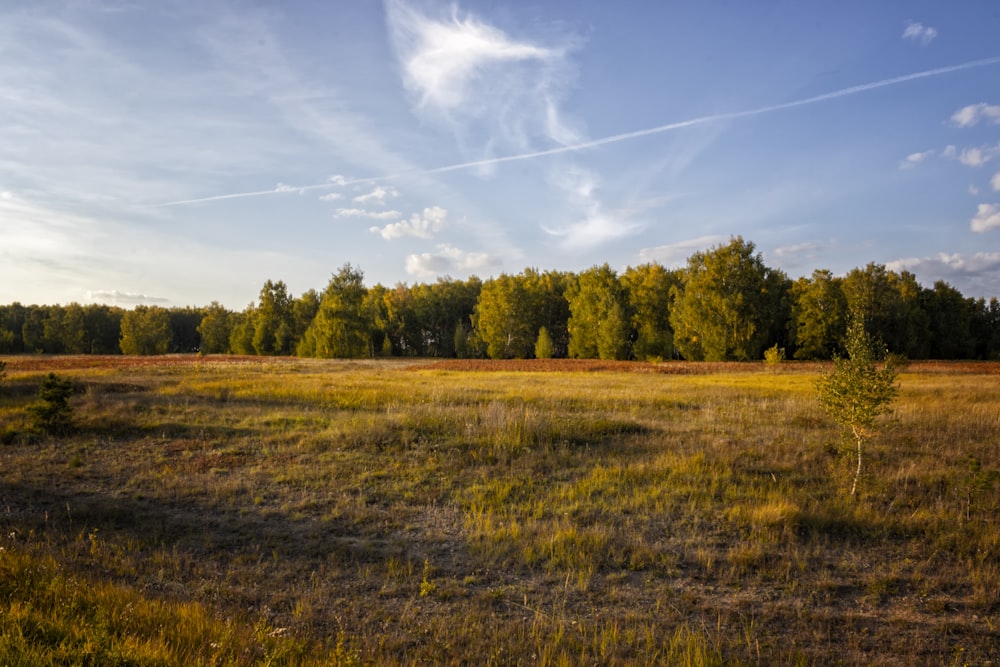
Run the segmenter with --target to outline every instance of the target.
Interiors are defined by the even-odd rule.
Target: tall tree
[[[286,355],[291,353],[293,342],[293,326],[291,320],[291,300],[284,282],[267,280],[260,292],[257,306],[254,311],[252,320],[253,330],[252,346],[256,354],[263,356]]]
[[[200,338],[199,350],[203,354],[224,354],[230,352],[230,336],[232,331],[234,315],[218,302],[214,300],[210,305],[202,309],[202,318],[197,328]]]
[[[331,279],[323,293],[317,314],[298,345],[297,355],[327,358],[341,358],[364,357],[370,353],[370,334],[371,324],[366,317],[364,306],[366,290],[363,283],[363,272],[346,263]]]
[[[655,262],[626,269],[620,278],[621,282],[627,293],[631,316],[632,340],[632,356],[639,360],[658,359],[670,359],[673,355],[673,333],[669,320],[670,288],[680,285],[680,277],[677,271],[670,271]]]
[[[171,336],[169,313],[165,308],[154,306],[136,306],[133,310],[127,311],[122,315],[120,347],[123,354],[130,355],[145,355],[166,354],[170,348]]]
[[[485,346],[487,355],[492,359],[530,358],[533,353],[537,330],[529,292],[524,276],[502,275],[483,284],[475,311],[474,322],[477,338]]]
[[[838,350],[846,331],[847,305],[839,280],[830,271],[817,269],[813,273],[811,278],[802,277],[793,284],[791,290],[791,317],[788,325],[796,359],[830,359]]]
[[[690,360],[747,360],[760,358],[782,311],[783,290],[786,280],[783,274],[767,267],[759,254],[754,254],[755,245],[735,236],[728,244],[715,247],[706,252],[697,252],[690,258],[682,276],[682,285],[671,289],[672,307],[669,320],[674,330],[674,342],[683,357]]]
[[[943,281],[937,281],[932,288],[922,292],[924,310],[928,314],[929,332],[929,357],[937,359],[969,359],[976,357],[976,342],[973,336],[973,323],[975,315],[975,302],[966,299],[954,288]]]
[[[578,358],[623,359],[627,357],[629,346],[628,334],[630,322],[626,308],[626,294],[614,270],[605,264],[601,267],[596,266],[579,274],[566,293],[571,315],[568,322],[569,338],[569,356]]]

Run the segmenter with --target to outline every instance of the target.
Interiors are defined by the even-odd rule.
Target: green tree
[[[532,326],[534,318],[525,276],[502,275],[483,284],[475,311],[474,320],[478,339],[485,345],[487,355],[494,359],[527,358],[532,355],[537,329]]]
[[[170,344],[169,351],[179,353],[193,353],[199,351],[200,339],[198,328],[203,317],[200,309],[188,307],[171,308],[167,311],[170,329]]]
[[[133,309],[124,313],[121,320],[121,329],[120,348],[123,354],[130,355],[145,355],[166,354],[170,348],[171,334],[169,313],[165,308],[154,306],[138,306]]]
[[[458,358],[467,358],[470,356],[469,333],[465,325],[461,323],[456,323],[453,337],[455,356]]]
[[[928,314],[929,330],[929,357],[936,359],[970,359],[976,357],[976,343],[973,330],[976,307],[975,301],[963,297],[960,292],[943,281],[937,281],[932,289],[923,291],[924,310]]]
[[[52,435],[60,435],[69,432],[72,427],[72,408],[68,402],[73,392],[72,383],[67,379],[63,379],[52,372],[43,380],[40,386],[37,401],[28,407],[28,412],[30,416],[33,430],[42,432]]]
[[[539,330],[535,345],[535,358],[540,359],[548,359],[552,357],[553,353],[553,343],[546,327],[541,327]]]
[[[569,357],[580,358],[623,359],[627,358],[629,347],[629,330],[630,320],[627,312],[626,293],[618,279],[616,272],[606,264],[599,267],[595,266],[579,274],[566,292],[570,313],[568,324],[569,336]]]
[[[197,328],[200,339],[199,350],[201,354],[227,354],[230,350],[230,337],[233,326],[233,314],[216,300],[202,310],[202,318]]]
[[[914,358],[926,358],[929,354],[929,331],[927,317],[920,304],[922,291],[913,274],[906,272],[896,274],[880,264],[870,263],[863,269],[854,269],[845,276],[842,283],[850,318],[862,321],[869,335],[875,340],[884,343],[892,352]]]
[[[255,304],[250,303],[244,311],[232,314],[232,326],[229,339],[229,348],[232,353],[238,355],[254,355],[255,351],[253,347],[254,325],[253,327],[254,318]]]
[[[627,294],[631,318],[632,356],[639,360],[668,359],[673,356],[673,333],[669,319],[670,289],[680,284],[679,274],[675,271],[670,271],[658,264],[652,263],[629,268],[623,273],[620,279]]]
[[[766,344],[778,328],[786,324],[782,319],[784,292],[787,280],[783,274],[765,266],[760,255],[754,253],[755,245],[735,236],[728,244],[715,247],[706,252],[697,252],[690,258],[682,276],[682,284],[671,289],[672,306],[669,317],[674,333],[674,344],[685,359],[714,361],[759,359]]]
[[[291,321],[291,300],[284,282],[267,280],[261,290],[258,299],[258,304],[253,313],[252,322],[253,331],[252,346],[257,355],[263,356],[286,355],[291,353],[293,342],[293,327]]]
[[[861,320],[852,320],[844,343],[848,353],[848,358],[836,357],[834,369],[817,380],[819,402],[828,415],[854,437],[856,448],[856,468],[850,494],[854,497],[862,470],[862,451],[864,443],[876,435],[875,423],[878,416],[887,412],[897,393],[896,372],[890,361],[885,361],[881,369],[876,366],[877,357],[885,355],[885,349],[877,350]]]
[[[313,289],[309,289],[296,298],[292,300],[290,308],[290,322],[292,339],[289,348],[289,353],[294,351],[318,312],[321,299],[319,294]]]
[[[810,278],[802,277],[792,285],[790,294],[792,302],[790,319],[788,325],[796,359],[830,359],[837,352],[846,332],[847,303],[840,284],[841,280],[827,270],[815,270]]]
[[[322,296],[317,314],[299,344],[297,355],[325,358],[342,358],[363,357],[369,354],[371,324],[366,316],[364,307],[366,291],[363,282],[363,273],[346,263],[338,273],[333,275]]]

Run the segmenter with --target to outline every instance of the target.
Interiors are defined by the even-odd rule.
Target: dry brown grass
[[[816,404],[812,386],[818,367],[804,364],[631,364],[579,362],[328,362],[292,359],[167,357],[150,359],[9,357],[0,402],[0,548],[56,565],[60,574],[84,585],[115,584],[147,601],[202,606],[212,618],[246,625],[247,655],[261,658],[278,637],[298,642],[275,663],[317,662],[515,664],[986,664],[1000,662],[1000,530],[994,518],[1000,514],[1000,364],[913,364],[904,372],[899,403],[877,442],[856,503],[847,499],[842,444]],[[62,439],[23,436],[23,410],[43,373],[54,370],[74,380],[77,432]]]

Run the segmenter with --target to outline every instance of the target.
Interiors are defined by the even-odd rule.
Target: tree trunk
[[[862,465],[862,437],[860,433],[855,432],[857,447],[857,464],[856,471],[850,494],[852,497],[855,496],[857,484],[861,473]]]

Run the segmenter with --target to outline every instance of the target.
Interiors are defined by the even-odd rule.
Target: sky
[[[254,301],[266,280],[283,280],[293,295],[323,287],[347,262],[364,272],[366,284],[395,285],[519,273],[526,268],[575,272],[606,263],[616,270],[651,262],[682,268],[691,254],[741,237],[792,279],[826,268],[839,276],[873,262],[913,273],[924,287],[942,279],[969,297],[1000,297],[1000,5],[996,0],[937,1],[703,0],[624,1],[589,0],[437,2],[433,0],[160,1],[130,0],[0,0],[0,303],[201,306],[216,301],[237,310]]]

